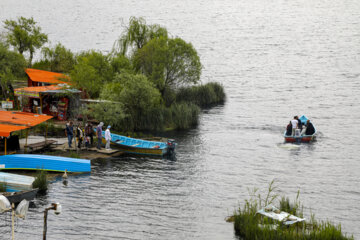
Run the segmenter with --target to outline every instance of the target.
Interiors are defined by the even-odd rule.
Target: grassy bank
[[[282,223],[263,216],[256,212],[270,205],[276,206],[281,211],[287,212],[295,216],[302,218],[303,216],[303,207],[300,203],[298,194],[295,201],[291,202],[289,198],[281,197],[274,193],[275,188],[274,188],[273,181],[269,186],[265,199],[255,189],[250,193],[250,199],[246,200],[243,206],[240,206],[228,220],[234,223],[235,234],[241,239],[258,239],[281,240],[290,240],[294,239],[299,240],[342,240],[353,239],[353,237],[348,237],[342,233],[341,226],[340,224],[336,225],[328,221],[317,221],[314,215],[312,215],[310,220],[289,225],[285,225]]]

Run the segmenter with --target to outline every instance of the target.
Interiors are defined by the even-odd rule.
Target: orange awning
[[[9,137],[11,132],[22,130],[28,128],[25,126],[19,126],[3,124],[0,124],[0,136],[3,137]]]
[[[22,96],[38,98],[40,97],[39,93],[44,92],[51,90],[58,90],[62,88],[63,87],[55,85],[51,85],[49,86],[45,86],[27,87],[14,89],[14,92],[15,96]]]
[[[25,71],[26,73],[32,81],[37,82],[47,83],[52,84],[58,84],[65,83],[70,84],[70,78],[64,74],[46,71],[35,69],[27,68]]]
[[[5,111],[0,111],[0,124],[5,124],[20,125],[28,127],[33,127],[52,118],[52,116],[36,114],[32,113],[19,112]]]

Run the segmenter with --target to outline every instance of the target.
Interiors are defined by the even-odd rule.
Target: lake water
[[[360,143],[360,20],[360,2],[355,0],[292,0],[225,0],[199,1],[125,0],[61,0],[57,1],[35,0],[0,0],[0,21],[21,16],[34,17],[53,44],[60,42],[75,52],[92,49],[108,52],[116,39],[122,32],[130,16],[144,16],[149,24],[157,23],[166,27],[173,36],[178,36],[192,43],[198,51],[204,68],[202,82],[217,81],[224,85],[228,101],[223,105],[204,111],[198,129],[172,134],[178,143],[176,160],[149,158],[119,158],[93,162],[91,175],[70,176],[68,187],[58,181],[52,182],[48,195],[35,201],[36,207],[31,209],[27,219],[17,222],[16,239],[40,239],[42,232],[43,209],[53,202],[60,202],[63,206],[63,213],[57,216],[51,213],[48,219],[48,239],[177,239],[235,239],[232,224],[223,221],[248,195],[248,188],[257,187],[264,191],[274,178],[279,192],[294,199],[298,190],[307,216],[312,212],[320,219],[341,223],[344,231],[360,239]],[[292,147],[283,144],[282,132],[292,116],[306,114],[319,130],[318,142]],[[8,218],[0,217],[1,232],[9,235]]]

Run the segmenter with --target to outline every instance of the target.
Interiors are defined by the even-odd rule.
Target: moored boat
[[[293,135],[295,136],[287,135],[286,136],[286,131],[285,129],[284,136],[285,142],[294,143],[298,143],[302,142],[304,143],[308,143],[314,140],[315,140],[316,136],[316,131],[317,133],[315,126],[313,126],[314,128],[314,133],[310,135],[301,135],[300,133]],[[308,118],[304,115],[303,115],[299,118],[301,122],[301,123],[305,126],[307,122]]]
[[[10,203],[14,203],[15,204],[19,203],[24,199],[29,201],[34,199],[38,191],[38,188],[32,190],[13,192],[1,192],[0,195],[2,195],[4,196],[8,199]]]
[[[91,172],[90,160],[73,158],[52,156],[46,155],[24,154],[14,154],[12,155],[6,155],[0,156],[0,170],[40,170],[60,172],[65,172],[66,169],[68,173],[69,172]]]
[[[111,133],[111,139],[112,146],[123,150],[124,152],[132,154],[151,155],[158,156],[162,156],[168,154],[174,154],[176,144],[174,140],[168,139],[168,142],[152,141],[127,137],[120,135]],[[105,135],[105,131],[102,132],[103,138]]]

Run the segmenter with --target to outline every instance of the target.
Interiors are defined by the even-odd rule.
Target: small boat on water
[[[310,135],[301,135],[300,132],[295,133],[295,136],[287,135],[286,134],[287,131],[285,129],[284,136],[285,142],[294,143],[298,143],[302,142],[304,143],[308,143],[316,139],[316,131],[317,133],[315,126],[313,126],[314,128],[314,133]],[[299,118],[304,127],[306,125],[308,118],[304,115],[303,115]]]
[[[14,154],[12,155],[6,155],[0,156],[0,170],[41,170],[59,172],[65,172],[65,170],[72,173],[87,172],[91,171],[90,165],[90,160],[73,158],[52,156],[46,155],[24,154]]]
[[[112,146],[123,150],[124,152],[132,154],[138,154],[147,155],[162,156],[168,154],[173,154],[175,150],[176,144],[174,140],[170,139],[166,142],[152,141],[132,138],[119,135],[111,133],[111,139]],[[103,138],[105,135],[105,131],[102,132]]]
[[[10,203],[14,203],[15,204],[19,203],[24,199],[29,201],[34,199],[38,191],[37,187],[36,189],[31,190],[14,192],[0,192],[0,195],[2,195],[4,196],[8,199]]]
[[[31,186],[35,179],[35,178],[31,176],[27,176],[16,174],[8,173],[4,172],[0,172],[0,182],[4,183],[7,185],[18,185],[27,186]]]

